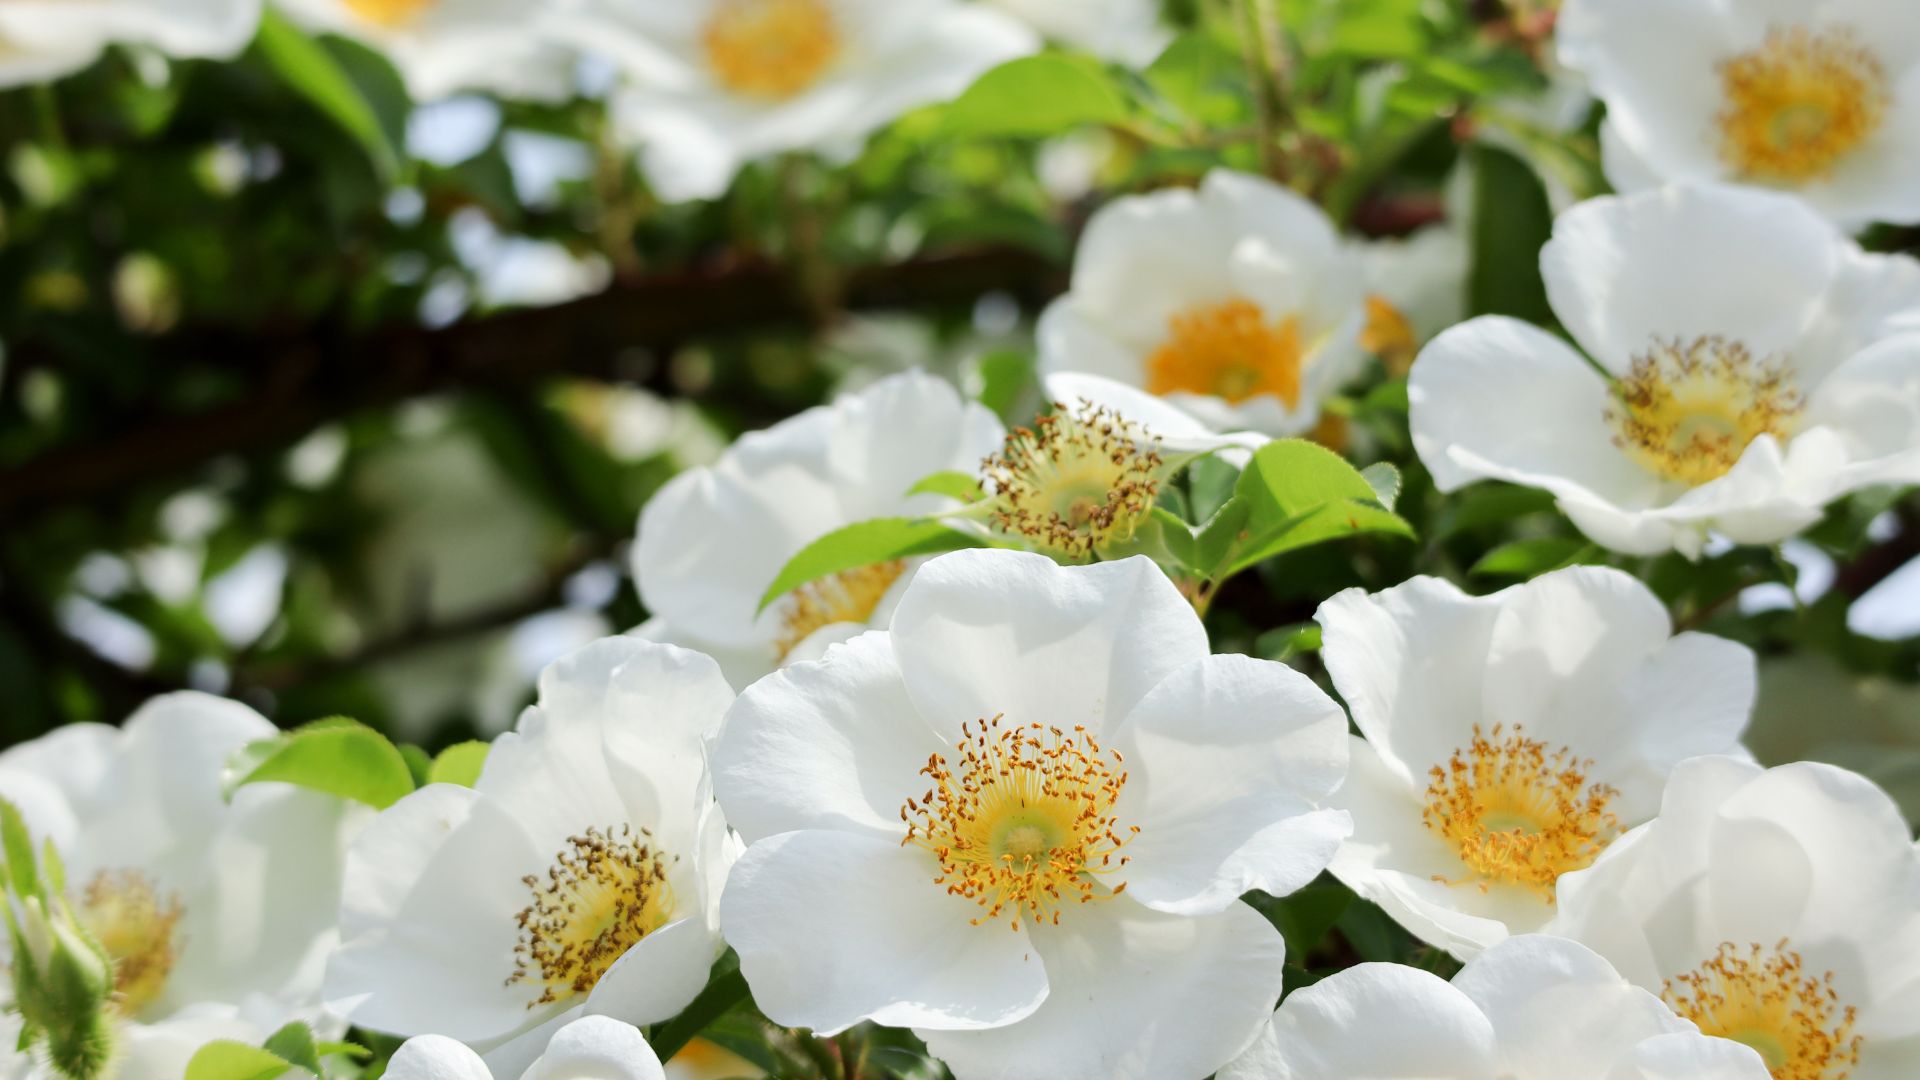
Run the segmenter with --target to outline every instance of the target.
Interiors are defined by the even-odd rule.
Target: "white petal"
[[[1107,379],[1132,387],[1141,387],[1145,384],[1144,353],[1138,343],[1121,343],[1090,315],[1082,313],[1071,294],[1053,301],[1043,313],[1035,329],[1040,371],[1050,379],[1062,375],[1078,373]]]
[[[983,1031],[916,1031],[961,1080],[1109,1080],[1116,1077],[1202,1077],[1218,1069],[1246,1048],[1266,1021],[1281,990],[1285,941],[1262,916],[1240,903],[1212,915],[1189,918],[1151,912],[1122,898],[1087,904],[1064,912],[1060,927],[1037,928],[1032,936],[1053,988],[1038,1012],[1018,1023]]]
[[[1305,676],[1279,663],[1223,654],[1191,662],[1153,689],[1127,718],[1114,741],[1123,750],[1129,778],[1113,811],[1121,823],[1142,828],[1124,850],[1131,862],[1115,876],[1127,883],[1129,898],[1163,912],[1193,914],[1219,911],[1253,888],[1284,896],[1312,880],[1326,867],[1349,828],[1344,813],[1320,809],[1347,772],[1346,721],[1338,707]]]
[[[1862,461],[1912,456],[1920,446],[1920,333],[1911,333],[1873,344],[1839,365],[1818,387],[1808,405],[1805,421],[1808,426],[1827,426],[1844,435],[1852,459]]]
[[[1722,105],[1722,91],[1716,61],[1736,51],[1740,27],[1715,0],[1571,0],[1563,6],[1556,28],[1560,63],[1582,75],[1609,107],[1609,124],[1617,128],[1620,138],[1667,179],[1705,179],[1721,173],[1713,139],[1713,118]]]
[[[1692,1030],[1652,993],[1627,983],[1602,957],[1576,942],[1538,934],[1512,937],[1471,959],[1452,981],[1490,1019],[1499,1044],[1500,1074],[1520,1077],[1553,1075],[1571,1062],[1590,1063],[1597,1071],[1649,1037]]]
[[[439,1035],[422,1035],[407,1040],[393,1055],[383,1075],[391,1080],[494,1080],[493,1075],[481,1058],[461,1042]]]
[[[1398,964],[1363,962],[1291,994],[1251,1052],[1220,1071],[1217,1080],[1389,1080],[1417,1077],[1427,1080],[1481,1080],[1498,1075],[1494,1029],[1466,995],[1431,973]]]
[[[893,840],[825,829],[781,834],[752,844],[736,865],[721,902],[721,925],[762,1010],[778,1023],[832,1034],[864,1019],[887,1025],[966,1029],[1004,1025],[1030,1014],[1048,994],[1048,977],[1025,932],[1014,932],[1001,923],[971,925],[986,910],[935,883],[940,868],[929,853]]]
[[[587,1016],[570,1023],[553,1036],[545,1052],[521,1080],[664,1080],[665,1074],[660,1062],[640,1031],[632,1025],[603,1017]]]
[[[1770,1080],[1771,1074],[1764,1061],[1755,1050],[1733,1040],[1706,1036],[1691,1031],[1652,1037],[1635,1046],[1607,1075],[1606,1080]]]
[[[1131,710],[1147,692],[1179,666],[1208,653],[1205,629],[1162,570],[1144,557],[1067,569],[1040,555],[1002,550],[969,550],[941,556],[922,566],[895,613],[892,639],[909,696],[936,732],[957,739],[962,725],[1004,714],[1013,723],[1042,723],[1067,728],[1082,724],[1097,734]]]
[[[705,986],[712,966],[723,948],[716,929],[706,924],[704,913],[696,912],[694,917],[682,918],[645,935],[603,974],[588,996],[585,1011],[590,1015],[610,1017],[626,1024],[651,1024],[670,1019],[686,1008]]]
[[[897,842],[906,833],[900,817],[906,798],[921,794],[927,782],[922,771],[931,755],[952,750],[922,722],[908,696],[889,634],[874,632],[830,650],[824,660],[787,667],[747,689],[729,713],[713,751],[714,787],[732,825],[750,842],[797,829],[846,829]]]
[[[906,492],[931,473],[956,470],[974,473],[983,457],[997,450],[1005,434],[994,414],[977,403],[963,400],[950,384],[919,371],[891,376],[837,402],[828,452],[830,466],[839,481],[841,508],[848,522],[942,509],[940,499],[922,496],[910,501]]]
[[[628,635],[645,640],[675,645],[706,654],[714,660],[737,693],[775,669],[774,650],[765,641],[742,647],[728,647],[705,641],[659,617],[654,617],[628,631]]]

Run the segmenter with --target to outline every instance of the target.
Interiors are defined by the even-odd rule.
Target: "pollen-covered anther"
[[[1059,924],[1062,906],[1101,900],[1123,893],[1125,882],[1109,889],[1098,879],[1128,864],[1122,849],[1140,829],[1120,825],[1112,811],[1127,780],[1120,753],[1105,749],[1083,726],[1065,730],[1036,723],[1012,724],[998,716],[963,726],[954,761],[935,753],[921,771],[932,785],[923,796],[907,798],[900,814],[908,829],[902,845],[917,845],[931,853],[940,867],[934,883],[984,909],[972,922],[977,926],[1004,920],[1016,931],[1024,921]]]
[[[776,658],[782,662],[806,639],[821,628],[838,623],[865,623],[871,620],[886,594],[906,571],[905,560],[892,560],[840,572],[814,581],[795,589],[784,602],[781,631],[775,642]]]
[[[1495,884],[1519,885],[1536,890],[1551,902],[1558,876],[1588,866],[1620,831],[1617,819],[1606,807],[1617,793],[1610,787],[1586,782],[1592,762],[1577,760],[1568,749],[1550,749],[1545,743],[1525,738],[1519,727],[1506,737],[1500,725],[1485,735],[1476,724],[1469,747],[1455,751],[1445,767],[1433,767],[1422,818],[1427,827],[1446,839],[1472,874],[1458,883],[1476,883],[1483,892]]]
[[[1304,353],[1298,316],[1272,321],[1258,305],[1241,297],[1217,303],[1195,305],[1170,316],[1166,339],[1146,360],[1147,389],[1156,394],[1190,393],[1239,402],[1263,395],[1277,396],[1291,410],[1301,401]]]
[[[508,986],[525,983],[537,991],[528,1008],[563,1001],[591,990],[610,967],[634,945],[670,920],[675,906],[667,869],[676,861],[652,849],[650,831],[623,826],[606,830],[590,828],[584,834],[570,837],[543,880],[533,874],[522,879],[533,895],[532,903],[515,917],[520,929],[513,973],[504,981]]]
[[[177,897],[162,897],[152,882],[142,873],[132,870],[108,870],[96,874],[82,890],[76,914],[113,961],[115,1007],[127,1016],[137,1016],[160,997],[179,954],[178,926],[183,912]]]
[[[1008,435],[1001,452],[982,463],[983,480],[995,494],[990,519],[1000,530],[1023,538],[1036,548],[1081,561],[1110,545],[1130,539],[1158,496],[1164,462],[1157,439],[1140,426],[1103,407],[1055,405],[1055,412],[1038,420],[1033,428],[1017,428]]]
[[[1892,97],[1882,62],[1849,30],[1773,29],[1759,48],[1724,61],[1718,67],[1725,105],[1717,117],[1720,158],[1746,179],[1795,185],[1828,176],[1842,159],[1882,127]]]
[[[1730,1039],[1751,1047],[1762,1057],[1774,1080],[1842,1080],[1859,1060],[1863,1039],[1853,1033],[1857,1009],[1841,1002],[1830,971],[1816,976],[1806,971],[1802,957],[1784,939],[1768,949],[1756,943],[1743,949],[1724,941],[1713,957],[1695,970],[1666,981],[1662,996],[1678,1015],[1692,1021],[1706,1035]]]
[[[825,0],[720,0],[703,30],[703,43],[709,65],[717,81],[729,90],[745,95],[776,100],[790,98],[816,83],[841,51],[841,39],[832,9]]]
[[[1618,381],[1605,417],[1614,430],[1614,443],[1645,468],[1665,479],[1695,487],[1727,474],[1754,440],[1768,434],[1783,444],[1792,436],[1805,399],[1794,384],[1791,370],[1784,362],[1757,360],[1744,345],[1714,335],[1691,340],[1657,341],[1651,350],[1635,358],[1629,373]]]

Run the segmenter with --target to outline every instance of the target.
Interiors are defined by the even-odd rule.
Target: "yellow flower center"
[[[782,630],[775,644],[777,661],[783,661],[809,636],[823,627],[841,622],[868,623],[887,592],[906,571],[905,560],[894,560],[840,572],[799,587],[789,597],[782,619]]]
[[[720,0],[702,35],[708,62],[720,84],[739,94],[776,100],[790,98],[816,83],[840,52],[841,44],[832,12],[825,0]]]
[[[529,983],[539,992],[528,1008],[563,1001],[590,991],[611,966],[643,937],[670,921],[676,908],[666,869],[674,861],[650,848],[650,831],[623,826],[607,830],[589,828],[584,835],[571,837],[543,880],[532,874],[523,879],[533,895],[532,903],[518,914],[519,936],[514,970],[505,984]]]
[[[1298,316],[1290,316],[1277,323],[1269,322],[1261,308],[1247,299],[1236,298],[1222,303],[1196,305],[1170,317],[1168,338],[1146,361],[1147,389],[1157,395],[1181,392],[1218,397],[1235,403],[1266,394],[1278,397],[1290,410],[1298,405],[1302,390],[1303,349]]]
[[[1693,971],[1666,981],[1662,995],[1677,1014],[1692,1021],[1707,1035],[1731,1039],[1752,1047],[1760,1054],[1775,1080],[1842,1080],[1858,1061],[1863,1039],[1852,1034],[1857,1010],[1840,1003],[1829,972],[1816,977],[1805,972],[1801,956],[1782,941],[1769,950],[1756,943],[1743,952],[1730,942],[1722,942],[1715,956]]]
[[[1639,464],[1665,479],[1696,487],[1728,473],[1752,441],[1765,433],[1784,443],[1791,435],[1805,400],[1792,383],[1791,369],[1781,362],[1756,361],[1743,345],[1717,337],[1701,337],[1690,343],[1658,341],[1652,351],[1635,358],[1631,372],[1617,383],[1606,417],[1615,430],[1614,442]]]
[[[438,0],[345,0],[348,8],[370,22],[389,28],[399,28],[414,22],[435,6]]]
[[[1526,886],[1539,892],[1551,903],[1558,876],[1588,866],[1621,830],[1607,803],[1618,793],[1604,785],[1587,785],[1586,774],[1591,762],[1575,760],[1568,749],[1549,750],[1545,743],[1524,738],[1519,728],[1504,740],[1497,724],[1488,737],[1476,725],[1469,747],[1455,751],[1446,767],[1433,767],[1422,821],[1454,848],[1483,892],[1495,883]]]
[[[1381,358],[1391,375],[1403,375],[1409,371],[1419,345],[1413,325],[1405,314],[1383,297],[1370,294],[1366,299],[1366,320],[1360,336],[1361,347]]]
[[[1096,879],[1128,863],[1120,851],[1139,829],[1119,826],[1112,810],[1127,779],[1119,752],[1106,750],[1083,726],[1068,732],[1038,724],[1009,724],[997,716],[963,727],[956,765],[935,753],[921,771],[934,784],[922,798],[907,798],[900,815],[909,827],[902,845],[915,844],[929,851],[940,864],[934,883],[954,895],[973,900],[985,911],[971,922],[977,926],[1005,918],[1016,931],[1023,919],[1058,924],[1062,905],[1102,900],[1124,892],[1125,883],[1108,891]]]
[[[990,518],[1001,531],[1018,535],[1036,547],[1061,556],[1083,560],[1114,543],[1127,540],[1150,511],[1159,489],[1163,463],[1156,440],[1146,429],[1103,407],[1070,408],[1057,404],[1053,413],[1038,420],[1034,428],[1017,428],[1008,435],[1001,453],[983,462],[983,481],[995,493]]]
[[[183,911],[176,897],[161,898],[151,881],[137,870],[101,871],[83,889],[76,914],[113,961],[116,1005],[126,1016],[137,1016],[159,999],[178,956],[178,924]]]
[[[1747,179],[1795,185],[1828,175],[1845,156],[1876,132],[1883,122],[1890,100],[1887,77],[1879,60],[1846,29],[1811,32],[1798,28],[1771,31],[1762,47],[1719,64],[1725,104],[1718,117],[1721,159]]]

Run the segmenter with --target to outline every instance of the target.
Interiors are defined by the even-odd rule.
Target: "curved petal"
[[[1495,1031],[1473,1002],[1443,979],[1423,970],[1391,963],[1362,963],[1292,993],[1251,1050],[1219,1072],[1217,1080],[1369,1080],[1418,1076],[1426,1080],[1479,1080],[1498,1075]]]
[[[834,406],[834,423],[828,446],[829,466],[838,482],[841,513],[850,522],[914,512],[933,512],[943,500],[925,495],[909,500],[907,493],[916,482],[933,473],[950,470],[973,472],[984,457],[998,449],[1005,433],[995,415],[977,403],[964,400],[949,383],[921,372],[908,372],[884,378],[859,392],[840,399]]]
[[[1346,720],[1337,706],[1305,676],[1282,664],[1236,655],[1219,655],[1188,663],[1152,690],[1128,716],[1114,738],[1127,763],[1128,780],[1113,811],[1118,820],[1141,828],[1124,850],[1131,861],[1116,876],[1124,880],[1131,900],[1174,915],[1221,911],[1253,888],[1284,896],[1312,880],[1326,867],[1350,827],[1344,813],[1320,809],[1347,773]]]
[[[1692,1025],[1678,1018],[1656,995],[1628,983],[1601,956],[1574,941],[1531,933],[1510,938],[1475,957],[1455,976],[1453,983],[1490,1021],[1499,1044],[1500,1074],[1525,1077],[1554,1075],[1572,1061],[1590,1063],[1596,1070],[1628,1054],[1640,1042],[1659,1035],[1693,1031]]]
[[[639,1030],[630,1024],[598,1016],[585,1016],[563,1027],[553,1037],[542,1055],[523,1076],[521,1080],[577,1080],[588,1077],[598,1080],[664,1080],[665,1072],[659,1060]]]
[[[1001,925],[974,925],[984,909],[936,884],[940,869],[926,852],[891,840],[827,829],[773,835],[752,845],[736,864],[721,903],[721,925],[761,1008],[774,1021],[831,1035],[864,1019],[887,1025],[966,1029],[1002,1026],[1031,1014],[1048,994],[1048,976],[1024,932],[1009,932]]]
[[[1114,1077],[1203,1077],[1244,1051],[1267,1020],[1281,991],[1285,941],[1266,919],[1242,903],[1215,914],[1190,918],[1152,912],[1122,898],[1077,907],[1056,927],[1036,928],[1031,937],[1053,987],[1044,1004],[1026,1020],[989,1030],[916,1031],[961,1080],[1109,1080]]]
[[[706,985],[711,967],[724,948],[716,929],[707,923],[702,912],[692,917],[679,919],[646,935],[604,973],[588,995],[584,1011],[591,1016],[605,1016],[630,1025],[651,1024],[670,1019],[686,1008]]]
[[[924,789],[928,757],[951,749],[918,720],[895,657],[895,640],[887,633],[871,632],[830,650],[823,660],[784,668],[749,688],[729,712],[713,750],[714,787],[730,823],[749,843],[797,829],[832,829],[857,831],[897,843],[905,835],[899,818],[906,799]]]
[[[1694,1031],[1656,1036],[1641,1042],[1615,1063],[1605,1080],[1770,1080],[1772,1074],[1758,1053],[1744,1044],[1728,1039],[1705,1036]]]
[[[1040,372],[1050,378],[1071,373],[1082,373],[1111,380],[1132,387],[1144,386],[1144,354],[1138,345],[1123,344],[1112,337],[1090,317],[1079,311],[1070,294],[1055,300],[1044,311],[1035,329]]]
[[[392,1056],[383,1075],[391,1080],[494,1080],[493,1075],[479,1055],[457,1040],[438,1035],[423,1035],[408,1039]]]
[[[1913,457],[1920,444],[1920,333],[1907,333],[1869,346],[1840,364],[1819,386],[1809,402],[1804,422],[1809,426],[1825,426],[1843,434],[1852,460],[1863,462]],[[1920,476],[1920,466],[1914,466],[1916,476]]]
[[[1207,637],[1200,620],[1163,572],[1145,557],[1067,569],[1037,554],[999,550],[968,550],[941,556],[922,566],[897,608],[892,625],[893,643],[908,694],[934,731],[948,741],[958,738],[963,725],[1003,714],[1016,723],[1040,722],[1065,728],[1083,725],[1098,735],[1127,714],[1151,688],[1183,664],[1208,654]]]
[[[1158,439],[1164,449],[1178,453],[1199,453],[1230,446],[1258,447],[1270,439],[1247,431],[1232,435],[1216,435],[1211,428],[1190,414],[1162,399],[1115,380],[1098,375],[1064,372],[1046,376],[1044,383],[1047,394],[1054,402],[1074,407],[1103,407],[1145,428],[1148,434]]]

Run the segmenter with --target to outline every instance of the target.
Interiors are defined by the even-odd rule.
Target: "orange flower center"
[[[101,871],[84,887],[75,913],[113,961],[116,1006],[127,1016],[137,1017],[160,997],[178,956],[178,925],[183,913],[177,898],[160,896],[151,880],[138,871]]]
[[[1539,892],[1551,903],[1558,876],[1588,866],[1620,830],[1607,806],[1616,793],[1610,786],[1586,784],[1591,762],[1577,761],[1567,749],[1550,750],[1544,743],[1524,738],[1518,727],[1504,740],[1499,725],[1484,736],[1476,724],[1469,747],[1455,751],[1446,767],[1433,767],[1422,821],[1454,848],[1483,892],[1493,884],[1521,885]]]
[[[436,4],[438,0],[346,0],[347,7],[363,18],[378,25],[390,28],[399,28],[416,21]]]
[[[1615,385],[1614,402],[1605,414],[1615,431],[1614,443],[1644,467],[1665,479],[1696,487],[1730,472],[1751,442],[1765,433],[1784,443],[1790,437],[1804,402],[1785,363],[1757,361],[1743,345],[1717,337],[1702,337],[1690,343],[1657,341],[1652,351],[1635,358],[1631,371]]]
[[[1218,397],[1236,403],[1264,395],[1277,396],[1290,410],[1298,405],[1302,391],[1303,348],[1298,316],[1292,316],[1273,324],[1253,301],[1237,298],[1222,303],[1196,305],[1170,317],[1168,338],[1146,361],[1148,390],[1159,395],[1181,392]]]
[[[886,593],[906,571],[904,560],[893,560],[839,572],[803,585],[790,594],[782,619],[782,631],[775,643],[777,660],[783,661],[809,636],[823,627],[837,623],[866,623],[870,621]]]
[[[1839,162],[1876,132],[1884,122],[1891,96],[1885,71],[1873,52],[1846,29],[1818,31],[1797,28],[1771,31],[1762,47],[1719,64],[1725,104],[1718,117],[1721,159],[1747,179],[1783,184],[1798,184],[1828,176]]]
[[[778,100],[792,97],[816,83],[841,51],[841,41],[832,12],[824,0],[720,0],[704,31],[703,40],[709,65],[721,85],[741,95]]]
[[[543,879],[531,874],[522,880],[532,893],[532,902],[516,916],[521,932],[515,950],[515,967],[505,984],[529,983],[536,992],[528,1008],[564,1001],[590,992],[607,970],[643,937],[671,921],[676,907],[667,869],[674,860],[651,848],[649,830],[623,827],[605,830],[593,828],[568,840]]]
[[[1841,1004],[1832,984],[1832,972],[1815,977],[1804,970],[1802,958],[1782,941],[1769,950],[1755,943],[1743,952],[1730,942],[1722,942],[1715,956],[1693,971],[1667,981],[1661,994],[1677,1014],[1695,1023],[1704,1034],[1739,1041],[1760,1053],[1774,1080],[1843,1080],[1858,1061],[1863,1039],[1852,1034],[1857,1010]]]

